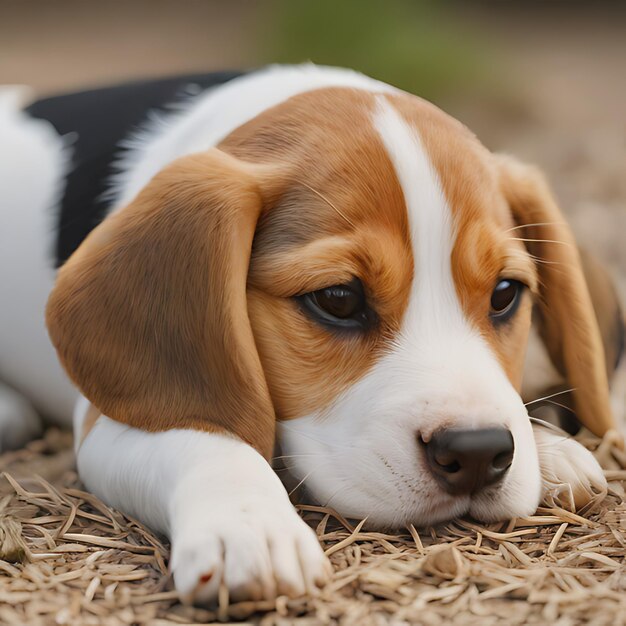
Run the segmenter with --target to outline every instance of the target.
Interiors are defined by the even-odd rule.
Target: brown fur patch
[[[413,264],[404,199],[395,172],[370,119],[375,97],[357,90],[330,88],[297,96],[261,115],[231,134],[220,146],[240,158],[280,164],[285,184],[281,197],[260,222],[255,238],[248,282],[248,304],[254,335],[278,417],[285,420],[323,409],[371,368],[397,331],[408,302]],[[322,328],[301,311],[292,296],[350,280],[354,275],[362,280],[368,300],[378,313],[379,325],[364,335],[335,332]]]
[[[159,173],[131,204],[105,220],[88,237],[60,271],[47,306],[47,328],[66,371],[91,402],[106,416],[142,429],[156,431],[174,427],[233,432],[269,457],[274,443],[274,415],[246,312],[245,284],[254,229],[263,204],[256,179],[240,163],[215,149],[206,153],[180,159]]]

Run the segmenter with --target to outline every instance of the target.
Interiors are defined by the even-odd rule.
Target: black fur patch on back
[[[219,72],[215,73],[186,75],[164,79],[136,82],[45,98],[30,105],[25,111],[33,117],[49,121],[60,135],[75,134],[71,171],[67,174],[58,219],[58,230],[55,249],[55,266],[61,266],[76,249],[91,230],[103,219],[110,202],[103,194],[107,189],[107,182],[113,171],[111,166],[120,150],[120,142],[141,125],[150,111],[166,111],[169,106],[201,91],[225,83],[242,74],[237,72]]]

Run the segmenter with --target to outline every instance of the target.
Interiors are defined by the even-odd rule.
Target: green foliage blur
[[[467,85],[485,80],[488,54],[475,35],[461,25],[441,2],[421,0],[271,0],[263,4],[257,25],[259,53],[264,62],[296,63],[306,61],[322,64],[350,67],[414,93],[427,97],[435,98],[460,89]]]

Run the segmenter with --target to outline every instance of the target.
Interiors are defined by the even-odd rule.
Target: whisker
[[[549,422],[533,416],[529,416],[530,421],[535,424],[539,425],[551,430],[560,435],[565,439],[571,439],[571,435],[559,427]]]
[[[284,455],[276,456],[272,458],[272,462],[273,461],[292,458],[297,458],[315,456],[320,456],[319,454],[315,453],[301,453],[303,454]]]
[[[314,471],[316,471],[321,466],[318,466],[305,475],[303,479],[300,481],[298,483],[288,494],[289,497],[308,479]]]
[[[563,394],[573,392],[578,388],[568,388],[570,389],[563,390],[531,401],[524,403],[524,406],[528,406]]]
[[[324,455],[317,453],[307,453],[305,454],[284,455],[275,457],[272,459],[270,464],[275,472],[291,472],[299,466],[295,460],[300,459],[305,459],[318,458],[325,461]],[[275,467],[277,461],[281,461],[278,465],[278,467]]]
[[[560,225],[564,225],[564,222],[539,222],[537,223],[521,224],[508,229],[503,232],[507,233],[519,229],[532,227],[543,226]]]
[[[512,240],[526,242],[548,243],[552,243],[562,245],[571,246],[571,242],[559,241],[561,240],[544,239],[528,238],[510,237],[507,239]]]
[[[354,228],[356,228],[354,223],[327,198],[323,194],[312,187],[306,183],[302,181],[297,182],[308,189],[317,196],[329,206],[341,217],[349,224]]]
[[[575,411],[571,408],[563,404],[548,399],[544,402],[558,406],[575,415]]]
[[[530,258],[535,262],[550,265],[564,265],[566,264],[556,261],[549,261],[542,259],[542,258],[535,255],[529,253]]]

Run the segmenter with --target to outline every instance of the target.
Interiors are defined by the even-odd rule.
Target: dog
[[[248,73],[182,77],[59,96],[24,105],[22,90],[5,88],[0,95],[1,194],[0,225],[0,435],[3,447],[22,445],[40,429],[40,415],[66,425],[73,414],[77,466],[84,485],[103,500],[172,539],[171,571],[179,593],[194,602],[210,602],[224,583],[235,600],[311,593],[329,577],[329,565],[312,530],[299,518],[271,464],[277,439],[291,473],[316,501],[382,529],[431,524],[466,514],[487,522],[532,514],[543,499],[564,485],[578,507],[607,485],[599,465],[582,445],[531,419],[522,398],[555,384],[566,384],[577,419],[597,436],[617,427],[610,406],[609,380],[623,358],[623,316],[606,270],[581,253],[541,173],[509,156],[488,152],[467,128],[426,101],[350,70],[305,65],[272,67]],[[537,367],[526,346],[552,365]]]

